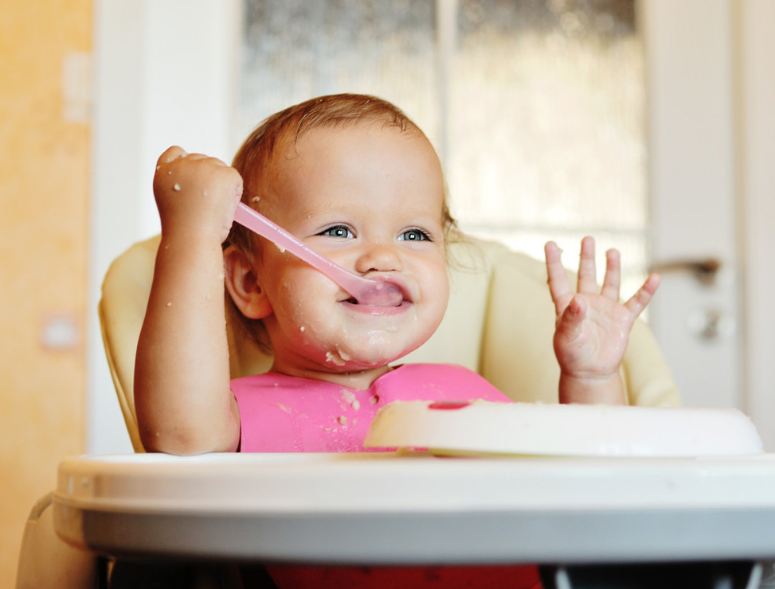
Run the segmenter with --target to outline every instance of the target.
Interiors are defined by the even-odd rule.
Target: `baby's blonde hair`
[[[242,176],[244,185],[242,199],[249,206],[253,205],[252,200],[261,194],[261,188],[279,146],[293,145],[311,130],[322,127],[345,127],[365,121],[383,121],[385,127],[394,127],[403,132],[413,132],[425,137],[421,129],[397,107],[388,101],[369,95],[339,94],[315,98],[290,107],[267,118],[249,135],[235,155],[232,165]],[[253,244],[251,232],[235,222],[223,247],[235,246],[245,253],[249,260],[253,260]],[[271,347],[262,321],[249,319],[240,314],[248,331],[263,350],[268,352]],[[446,238],[455,233],[456,223],[449,210],[445,195],[442,210],[442,220]]]

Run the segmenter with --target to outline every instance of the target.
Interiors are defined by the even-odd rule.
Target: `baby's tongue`
[[[369,281],[372,283],[364,287],[357,293],[353,293],[358,303],[370,306],[395,307],[402,303],[404,298],[403,293],[397,285],[386,281]]]

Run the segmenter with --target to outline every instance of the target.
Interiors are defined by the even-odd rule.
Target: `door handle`
[[[713,286],[719,271],[723,264],[718,258],[710,257],[705,259],[689,260],[677,260],[653,264],[649,270],[651,274],[655,272],[660,274],[675,273],[690,273],[697,281],[706,286]]]

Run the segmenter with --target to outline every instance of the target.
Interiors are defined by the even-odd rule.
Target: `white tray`
[[[247,454],[183,458],[160,455],[77,457],[61,463],[54,501],[55,529],[68,542],[113,556],[198,557],[246,559],[279,562],[360,564],[527,563],[625,562],[765,558],[775,558],[775,456],[694,459],[436,458],[426,454],[395,455],[343,454]]]

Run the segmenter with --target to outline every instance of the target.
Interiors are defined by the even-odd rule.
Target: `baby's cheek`
[[[449,282],[446,267],[435,268],[435,279],[426,285],[423,293],[426,309],[425,328],[430,330],[429,337],[433,333],[441,322],[446,312],[449,300]]]
[[[324,325],[325,315],[315,305],[310,305],[298,291],[294,289],[287,289],[286,302],[283,311],[286,328],[298,332],[298,339],[306,339],[314,335],[319,329],[320,325]]]
[[[275,312],[282,315],[282,320],[286,329],[295,332],[302,339],[306,340],[314,337],[318,333],[325,330],[337,320],[333,314],[338,290],[335,285],[320,275],[315,271],[311,269],[307,272],[288,274],[281,283],[282,310],[275,308]]]

